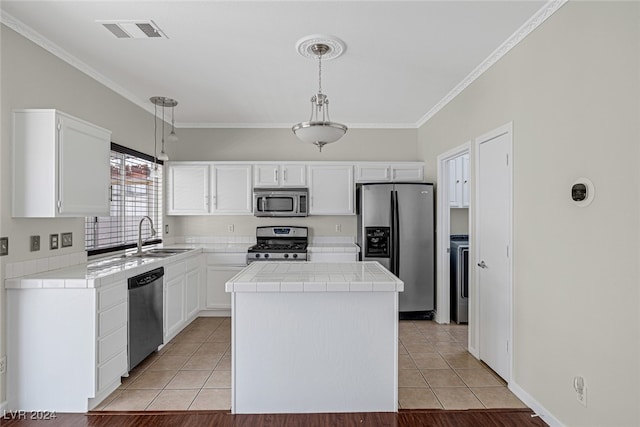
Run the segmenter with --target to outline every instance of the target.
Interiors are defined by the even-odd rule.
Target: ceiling
[[[175,118],[177,127],[287,127],[309,118],[311,97],[318,89],[318,63],[296,53],[296,41],[312,33],[333,35],[345,41],[346,50],[340,58],[323,62],[322,88],[331,101],[331,119],[352,127],[397,128],[414,128],[420,125],[473,77],[496,60],[515,39],[534,23],[549,6],[545,1],[162,1],[0,1],[3,22],[57,54],[148,111],[155,108],[148,98],[158,95],[176,99]],[[152,19],[169,38],[118,39],[96,20],[146,20]]]

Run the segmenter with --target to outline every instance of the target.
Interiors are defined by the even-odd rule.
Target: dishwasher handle
[[[128,279],[128,288],[129,290],[141,287],[149,284],[163,277],[165,268],[161,267],[145,273]]]

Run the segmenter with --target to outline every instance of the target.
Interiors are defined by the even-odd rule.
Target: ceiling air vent
[[[118,38],[134,38],[138,39],[151,38],[168,38],[164,32],[151,20],[126,20],[112,21],[98,20],[96,22],[102,25],[114,35]]]

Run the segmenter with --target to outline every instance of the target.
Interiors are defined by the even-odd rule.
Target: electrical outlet
[[[340,224],[336,224],[335,229],[336,232],[341,232],[342,230],[342,225]]]
[[[169,224],[165,224],[165,234],[169,234]]]
[[[0,358],[0,374],[5,374],[6,372],[7,359],[6,355]]]
[[[50,234],[50,250],[55,250],[59,248],[59,235],[57,234]]]
[[[8,255],[9,250],[8,245],[8,237],[4,237],[0,238],[0,256],[3,256]]]
[[[234,224],[229,224],[227,228],[229,233],[233,233],[234,231]]]
[[[30,236],[30,251],[32,252],[41,250],[40,249],[40,236],[38,235],[33,235],[35,236]]]
[[[66,233],[61,233],[61,248],[70,247],[73,245],[72,235],[71,231]]]

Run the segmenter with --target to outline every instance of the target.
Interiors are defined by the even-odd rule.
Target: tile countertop
[[[5,279],[5,289],[31,289],[42,288],[46,289],[59,288],[98,288],[102,282],[110,283],[128,278],[171,263],[176,262],[202,252],[202,248],[192,247],[190,251],[163,258],[157,257],[137,257],[117,255],[91,260],[89,262],[68,267],[10,279]],[[180,248],[187,248],[186,244]]]
[[[404,283],[377,262],[342,262],[338,263],[316,262],[253,262],[226,283],[226,292],[400,292],[404,290]]]
[[[167,248],[191,248],[191,251],[163,258],[146,258],[128,257],[124,258],[120,255],[109,256],[90,260],[86,263],[71,266],[19,277],[5,279],[5,289],[61,288],[94,288],[99,287],[102,281],[111,282],[128,278],[145,272],[153,268],[160,267],[193,255],[198,252],[207,253],[236,253],[245,254],[247,250],[254,243],[240,242],[232,242],[228,243],[179,243],[163,246]],[[333,242],[317,242],[309,245],[309,252],[356,252],[360,249],[354,243]]]

